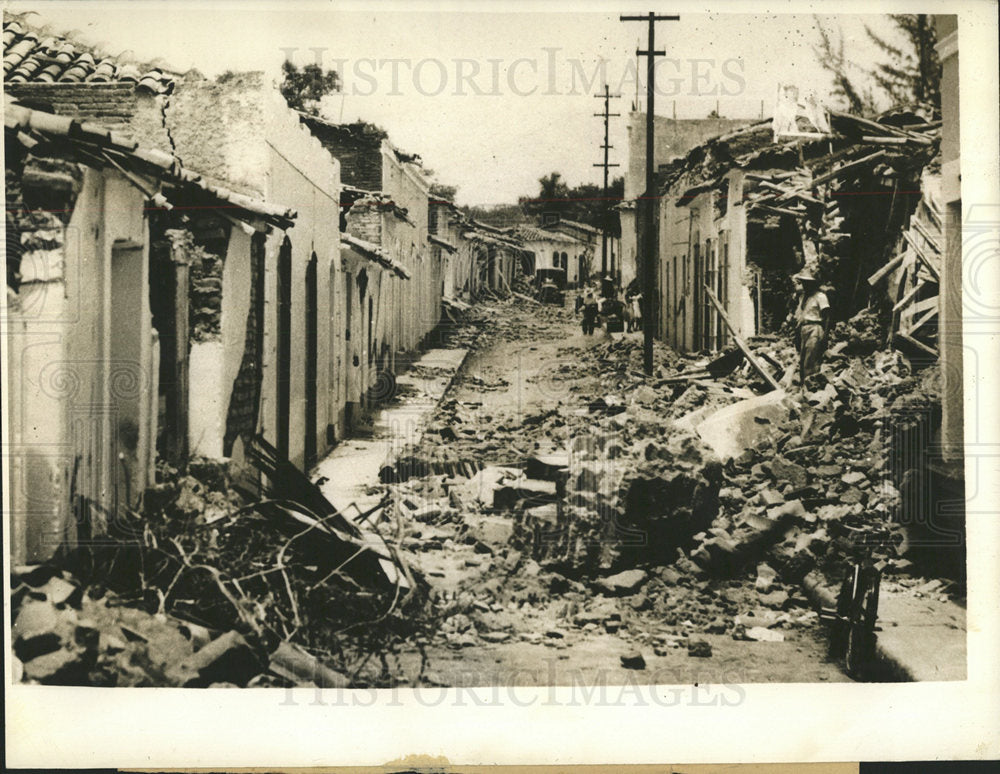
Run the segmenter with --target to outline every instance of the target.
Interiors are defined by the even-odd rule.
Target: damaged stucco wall
[[[9,330],[7,379],[11,452],[9,459],[13,561],[32,562],[49,558],[60,543],[85,539],[89,530],[99,535],[120,506],[133,505],[149,479],[155,443],[156,347],[148,301],[148,247],[143,195],[115,172],[85,169],[62,222],[44,213],[28,198],[24,205],[40,228],[33,233],[22,230],[21,284],[16,294],[9,291]]]
[[[742,199],[743,173],[737,170],[729,174],[723,192],[709,191],[681,200],[674,196],[663,196],[659,202],[658,288],[659,298],[658,335],[678,351],[694,351],[710,345],[716,348],[732,339],[730,334],[701,287],[696,285],[696,255],[701,264],[703,283],[705,269],[712,265],[717,273],[713,290],[719,295],[719,284],[724,274],[725,298],[720,298],[737,333],[745,338],[756,334],[756,320],[751,292],[753,277],[746,264],[746,213]],[[719,216],[720,207],[719,196],[725,196],[725,211]],[[712,330],[704,331],[704,321],[707,317]]]
[[[240,73],[209,80],[193,75],[181,80],[163,110],[172,149],[185,165],[201,174],[210,182],[298,211],[297,221],[287,232],[274,231],[268,235],[265,250],[266,267],[263,378],[259,427],[268,441],[276,444],[277,312],[276,266],[281,245],[287,235],[292,246],[291,369],[289,418],[289,457],[300,467],[305,458],[306,404],[305,362],[306,358],[305,270],[314,251],[317,257],[317,363],[328,364],[343,344],[343,338],[329,322],[338,297],[339,236],[337,227],[340,195],[339,164],[312,136],[262,73]],[[251,289],[251,236],[233,226],[221,271],[219,332],[200,341],[193,338],[190,356],[190,444],[193,452],[221,459],[228,409],[243,356]],[[343,415],[344,389],[336,373],[317,365],[316,450],[327,449],[327,435],[339,437]]]
[[[285,233],[292,244],[291,414],[290,419],[290,459],[300,467],[304,462],[306,422],[306,386],[305,382],[306,338],[305,281],[307,265],[314,252],[317,259],[317,362],[325,365],[344,345],[342,330],[330,327],[331,305],[338,306],[340,250],[339,225],[341,193],[340,165],[288,107],[275,88],[268,86],[265,90],[265,115],[267,119],[263,140],[268,159],[268,183],[264,198],[296,210],[298,214],[294,226]],[[318,400],[315,444],[319,454],[329,447],[328,433],[342,438],[345,397],[341,384],[326,367],[317,367]],[[265,316],[264,424],[265,438],[274,427],[276,355],[276,275],[269,271],[265,299]],[[273,266],[284,235],[276,232],[270,235],[267,245],[267,266]]]

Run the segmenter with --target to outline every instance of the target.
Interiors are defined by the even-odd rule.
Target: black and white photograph
[[[6,296],[3,311],[3,483],[7,691],[31,701],[131,701],[262,702],[279,718],[350,706],[546,708],[552,715],[607,707],[739,718],[769,714],[760,690],[834,707],[823,695],[867,697],[921,683],[910,710],[935,714],[934,689],[972,692],[972,706],[995,708],[997,533],[995,345],[1000,328],[1000,193],[997,180],[997,75],[995,2],[914,6],[869,4],[563,5],[33,2],[3,5]],[[957,747],[973,758],[997,753],[995,729]],[[362,758],[330,748],[311,763],[359,763]],[[372,762],[401,759],[390,744]],[[397,711],[381,732],[409,721]]]

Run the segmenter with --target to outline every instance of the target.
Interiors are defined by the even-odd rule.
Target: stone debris
[[[620,660],[623,668],[633,670],[644,670],[646,667],[646,662],[643,656],[640,652],[629,652],[631,653],[621,655]]]
[[[553,406],[515,413],[460,399],[455,387],[445,394],[420,441],[402,450],[370,490],[375,509],[355,519],[392,540],[364,538],[375,551],[369,571],[405,567],[408,588],[384,633],[340,641],[345,654],[331,658],[331,632],[348,622],[373,619],[392,602],[392,593],[375,606],[363,575],[326,578],[332,569],[323,539],[296,542],[293,536],[313,523],[288,515],[283,529],[260,515],[242,512],[224,473],[207,464],[169,472],[146,499],[159,514],[149,525],[163,545],[179,544],[175,560],[152,569],[147,586],[107,591],[54,566],[16,568],[12,576],[13,664],[22,681],[98,685],[358,687],[389,684],[393,674],[371,652],[377,647],[390,665],[395,654],[537,646],[569,652],[584,639],[603,638],[616,646],[623,669],[645,669],[647,656],[712,658],[711,640],[782,643],[819,622],[797,585],[816,570],[834,577],[861,553],[871,552],[881,569],[923,596],[951,593],[945,586],[910,580],[905,538],[893,520],[902,496],[886,464],[894,418],[935,404],[935,383],[927,373],[915,373],[895,351],[832,355],[821,388],[759,402],[776,408],[766,422],[753,422],[732,455],[722,460],[707,430],[717,412],[747,400],[758,379],[742,359],[723,354],[714,360],[678,356],[657,343],[658,372],[651,380],[641,374],[641,341],[619,337],[577,351],[570,343],[551,369],[526,377],[560,393]],[[507,301],[470,310],[471,348],[544,335],[569,312],[546,306],[536,321]],[[750,344],[778,363],[794,364],[791,347],[778,337]],[[493,374],[483,371],[455,378],[459,386],[508,388]],[[185,572],[185,561],[219,568],[220,576]],[[417,683],[435,683],[421,659]],[[282,570],[301,607],[290,607]],[[693,368],[701,375],[696,381],[680,375]],[[280,568],[274,557],[288,543]]]

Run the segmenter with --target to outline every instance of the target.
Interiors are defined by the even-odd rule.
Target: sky
[[[29,20],[114,54],[125,54],[182,72],[193,68],[212,78],[228,70],[262,70],[277,78],[284,58],[301,65],[316,62],[342,72],[343,92],[323,101],[324,116],[336,121],[364,120],[384,127],[398,148],[420,156],[437,181],[458,187],[457,203],[486,205],[517,201],[518,196],[536,194],[540,176],[557,170],[569,184],[600,183],[603,138],[602,101],[594,97],[606,83],[622,98],[611,100],[610,140],[610,161],[626,167],[626,116],[635,103],[638,82],[642,110],[645,104],[645,59],[637,67],[635,49],[646,46],[646,23],[619,22],[618,12],[547,10],[541,4],[511,5],[499,13],[494,5],[462,5],[487,11],[406,10],[386,5],[225,3],[195,4],[138,2],[36,3],[11,3],[12,12],[35,11]],[[751,119],[771,115],[778,83],[790,80],[834,107],[830,77],[817,65],[812,47],[819,39],[812,15],[771,14],[745,15],[682,13],[680,21],[656,24],[656,47],[668,53],[657,61],[655,113],[682,118],[704,117],[716,108],[723,117]],[[865,24],[892,38],[892,26],[886,15],[820,16],[826,27],[843,30],[850,59],[862,67],[877,55],[864,33]]]

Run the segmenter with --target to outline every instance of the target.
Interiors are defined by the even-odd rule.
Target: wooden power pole
[[[655,266],[656,242],[653,228],[657,194],[655,189],[654,130],[654,100],[655,56],[665,56],[665,51],[655,51],[655,35],[654,30],[656,21],[679,21],[678,15],[656,15],[653,11],[645,15],[631,16],[620,15],[620,21],[642,21],[648,23],[648,49],[636,51],[638,56],[647,56],[646,154],[646,189],[643,198],[642,216],[644,224],[642,281],[644,346],[643,351],[644,372],[648,375],[653,374],[653,336],[655,323],[654,316],[655,312],[654,293],[656,282]]]
[[[592,165],[596,167],[603,167],[603,196],[604,206],[607,206],[608,198],[608,171],[610,167],[618,167],[619,164],[609,164],[609,149],[613,147],[609,145],[609,118],[618,116],[621,114],[610,114],[609,109],[609,100],[613,98],[617,99],[621,95],[610,95],[608,85],[605,83],[604,94],[595,95],[596,98],[604,100],[604,112],[593,115],[604,118],[604,142],[601,148],[603,148],[604,162]],[[608,275],[609,267],[613,275],[614,265],[609,266],[608,259],[608,229],[606,221],[602,225],[602,257],[601,266],[602,278]]]

